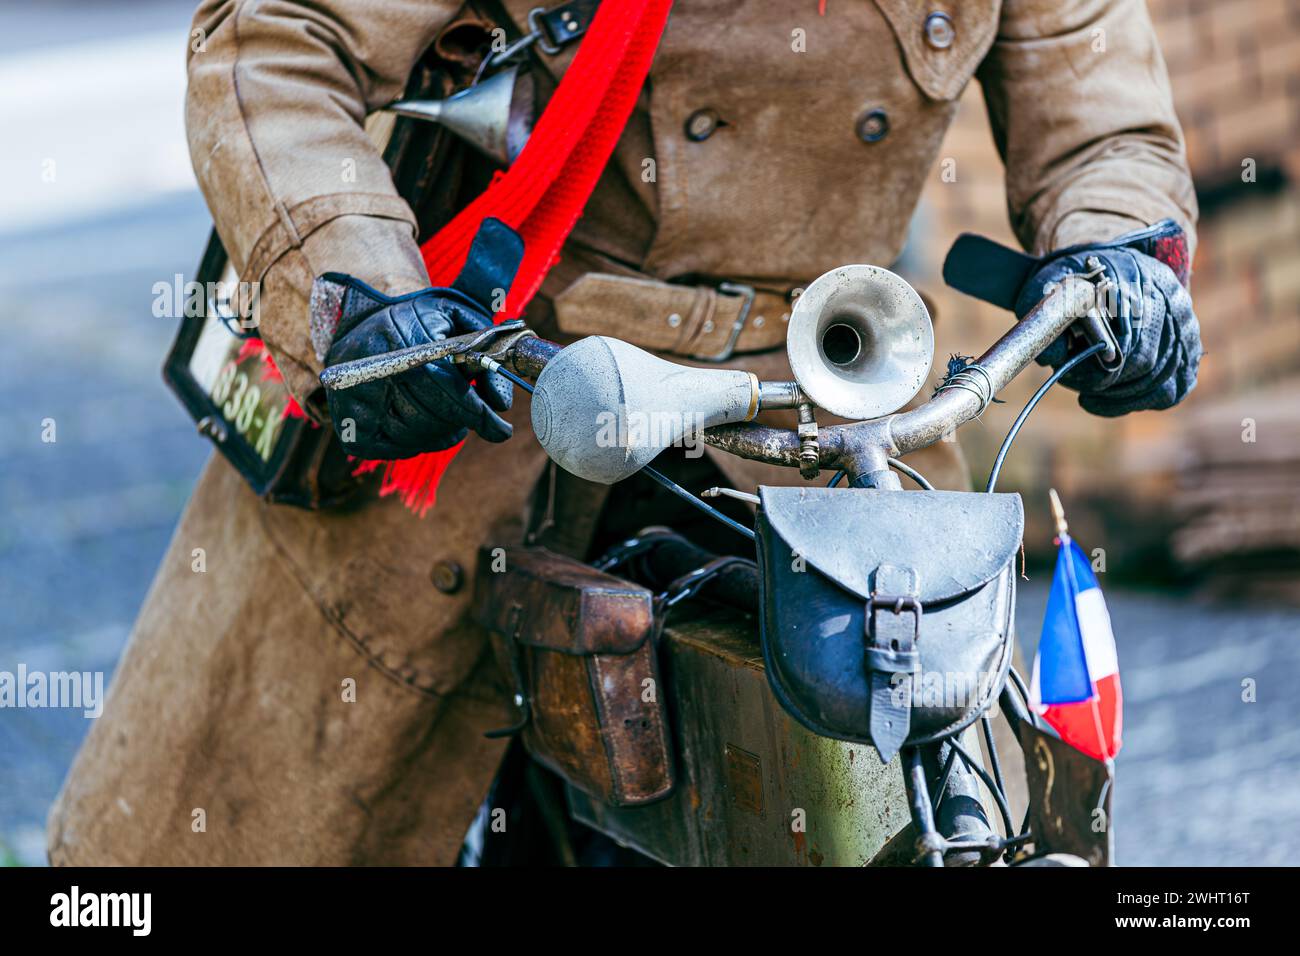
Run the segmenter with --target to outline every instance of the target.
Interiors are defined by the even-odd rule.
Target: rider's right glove
[[[318,278],[313,294],[313,314],[319,302],[332,300],[339,321],[325,362],[327,366],[489,328],[493,323],[491,303],[504,301],[523,255],[523,244],[518,234],[497,219],[487,219],[479,229],[464,270],[450,288],[432,288],[396,297],[386,296],[351,276],[331,272]],[[512,435],[512,426],[497,414],[511,407],[510,385],[501,376],[476,373],[473,385],[460,366],[443,359],[386,379],[326,392],[330,416],[348,454],[367,459],[395,460],[452,447],[465,439],[470,428],[487,440],[501,443]]]
[[[1111,417],[1139,410],[1168,408],[1183,400],[1194,387],[1202,352],[1198,323],[1188,291],[1171,266],[1147,253],[1174,250],[1168,258],[1185,273],[1186,244],[1181,230],[1170,220],[1102,244],[1061,250],[1048,256],[1020,289],[1014,313],[1022,319],[1066,273],[1089,273],[1088,260],[1095,257],[1113,286],[1104,303],[1123,358],[1118,367],[1106,370],[1093,360],[1085,361],[1062,378],[1061,383],[1079,392],[1079,405],[1092,414]],[[1068,335],[1061,336],[1037,357],[1039,364],[1058,367],[1084,346],[1070,348]]]

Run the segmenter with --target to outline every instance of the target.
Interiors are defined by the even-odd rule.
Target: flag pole
[[[1062,503],[1058,494],[1055,488],[1049,488],[1049,494],[1051,505],[1052,514],[1055,521],[1058,537],[1063,541],[1069,541],[1068,531],[1068,527]]]

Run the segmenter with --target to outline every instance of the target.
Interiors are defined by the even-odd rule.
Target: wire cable
[[[1028,401],[1011,427],[1001,445],[988,479],[985,491],[989,494],[993,492],[1002,467],[1011,445],[1029,415],[1044,395],[1058,380],[1083,361],[1106,348],[1106,343],[1096,343],[1065,362],[1050,376]]]
[[[724,514],[673,481],[665,475],[647,464],[641,468],[639,473],[645,474],[682,499],[698,509],[704,512],[745,537],[752,542],[756,540],[755,532]]]
[[[893,458],[887,459],[889,465],[912,480],[924,490],[929,491],[935,490],[933,485],[918,471],[914,469],[897,459]]]

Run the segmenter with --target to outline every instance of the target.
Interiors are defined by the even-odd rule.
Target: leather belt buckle
[[[739,339],[747,323],[756,295],[754,287],[749,285],[724,281],[717,285],[716,290],[720,293],[743,297],[743,301],[723,347],[718,353],[711,355],[695,353],[689,357],[699,361],[720,362],[729,360],[733,355]]]
[[[916,672],[919,659],[916,648],[919,640],[922,609],[920,601],[914,595],[897,595],[873,593],[867,603],[869,614],[867,622],[866,655],[869,670],[891,673],[910,674]],[[891,613],[895,619],[910,611],[914,616],[911,636],[907,635],[900,620],[897,627],[888,617],[883,620],[881,612]]]

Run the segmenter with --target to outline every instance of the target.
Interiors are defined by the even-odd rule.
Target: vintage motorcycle
[[[468,856],[492,856],[494,812],[526,796],[550,861],[623,860],[591,851],[591,830],[652,861],[676,865],[1109,865],[1111,769],[1063,744],[1031,711],[1024,682],[1012,666],[1016,565],[1024,524],[1020,496],[995,492],[997,474],[1012,439],[1046,389],[1079,361],[1116,359],[1097,276],[1069,276],[981,357],[951,371],[928,402],[900,412],[926,381],[933,355],[932,323],[921,297],[899,276],[876,266],[851,264],[822,275],[794,302],[786,335],[793,382],[761,382],[747,371],[676,366],[617,339],[593,335],[561,349],[514,321],[480,332],[332,367],[322,380],[339,389],[445,358],[478,373],[497,372],[532,393],[533,431],[559,470],[587,482],[654,481],[688,508],[730,528],[734,545],[716,554],[676,528],[648,527],[592,557],[530,545],[484,553],[476,586],[479,619],[494,635],[499,659],[514,683],[518,721],[500,732],[520,739],[471,836]],[[898,458],[934,443],[980,415],[1001,389],[1061,334],[1084,335],[1092,343],[1050,377],[1015,421],[984,493],[938,491]],[[759,486],[756,495],[715,486],[698,496],[650,463],[694,434],[722,453],[798,469],[805,480],[833,472],[829,485]],[[993,730],[999,714],[1024,755],[1028,811],[1017,821]],[[797,411],[796,430],[759,425],[754,417],[772,408]],[[818,409],[852,422],[819,427]],[[900,472],[921,488],[901,491]]]

